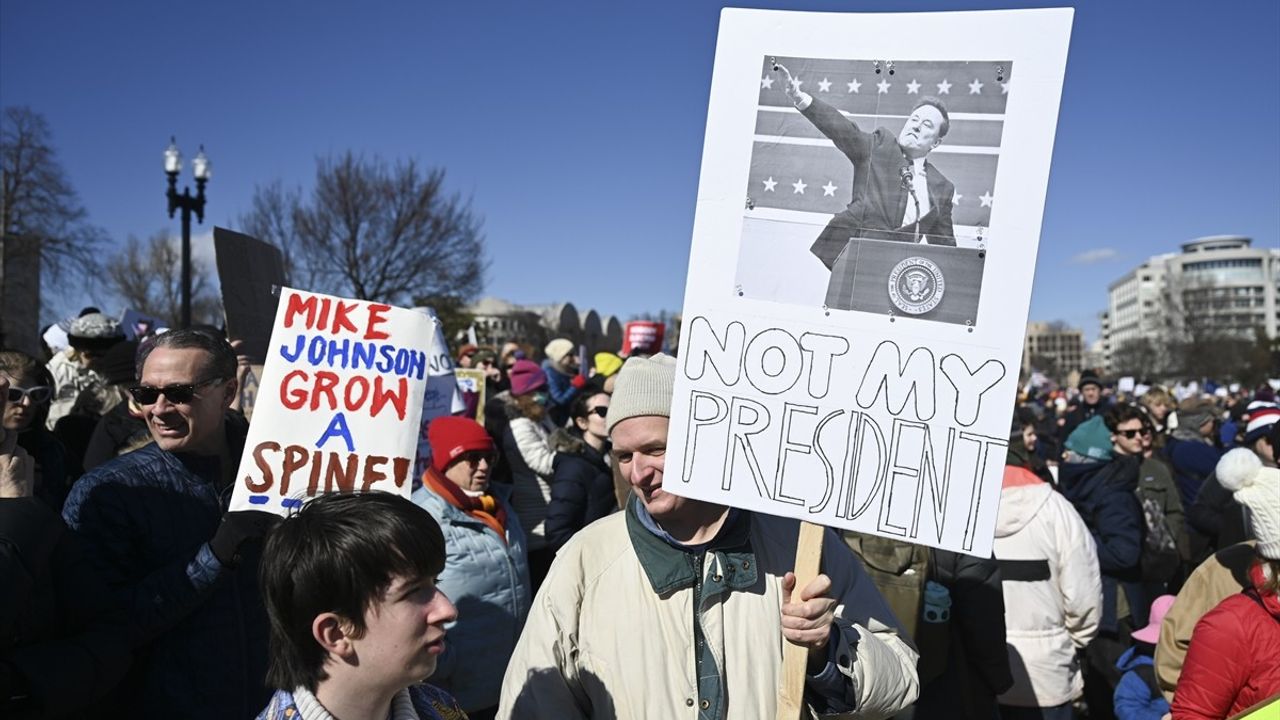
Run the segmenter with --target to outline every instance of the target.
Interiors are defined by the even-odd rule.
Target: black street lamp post
[[[191,286],[192,278],[190,241],[191,227],[191,217],[194,212],[198,222],[202,223],[206,199],[205,186],[211,175],[211,165],[201,145],[198,155],[192,160],[192,170],[197,186],[197,193],[192,197],[189,187],[184,187],[182,194],[177,193],[177,179],[182,167],[182,156],[176,145],[175,139],[171,137],[171,143],[164,153],[164,167],[168,180],[167,196],[169,217],[173,218],[176,210],[182,209],[182,309],[181,324],[183,328],[191,327]]]

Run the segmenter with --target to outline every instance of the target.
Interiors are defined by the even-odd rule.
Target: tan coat
[[[696,720],[699,716],[693,623],[693,589],[687,586],[657,594],[635,548],[628,527],[629,509],[602,519],[580,532],[560,551],[539,593],[505,675],[497,718]],[[774,718],[783,644],[780,621],[782,575],[794,565],[798,522],[753,514],[749,538],[754,567],[743,564],[745,555],[707,551],[701,576],[729,582],[755,578],[748,588],[726,591],[703,603],[700,618],[705,638],[720,676],[725,719]],[[848,682],[858,711],[830,717],[886,718],[913,703],[919,693],[915,651],[897,635],[897,623],[859,562],[833,532],[824,535],[823,569],[833,580],[840,645],[836,646],[837,669]]]
[[[1253,540],[1224,548],[1208,558],[1191,574],[1162,622],[1155,657],[1155,675],[1165,699],[1172,703],[1176,686],[1179,679],[1195,626],[1202,617],[1229,596],[1240,593],[1248,584],[1248,569],[1257,559]]]

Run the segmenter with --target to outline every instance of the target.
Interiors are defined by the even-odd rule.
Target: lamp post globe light
[[[182,290],[181,294],[182,308],[181,327],[186,328],[191,327],[191,251],[190,247],[191,217],[194,212],[198,222],[202,223],[206,199],[205,186],[211,175],[211,165],[201,144],[198,154],[192,161],[192,174],[196,181],[197,193],[193,196],[187,186],[180,195],[177,191],[177,179],[182,167],[182,155],[177,147],[175,138],[171,137],[170,145],[164,152],[164,170],[168,179],[167,197],[169,218],[173,218],[176,210],[182,210]]]

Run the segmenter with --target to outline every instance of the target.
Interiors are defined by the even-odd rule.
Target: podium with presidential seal
[[[843,272],[845,277],[832,277],[824,304],[830,310],[850,310],[973,326],[977,324],[977,315],[985,261],[985,249],[944,246],[855,238],[846,246],[844,262],[837,263],[833,272]]]

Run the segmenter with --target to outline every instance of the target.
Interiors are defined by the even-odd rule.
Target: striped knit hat
[[[1280,407],[1274,403],[1257,400],[1248,405],[1245,415],[1246,425],[1244,440],[1244,446],[1250,446],[1259,439],[1270,433],[1274,424],[1280,420]]]

